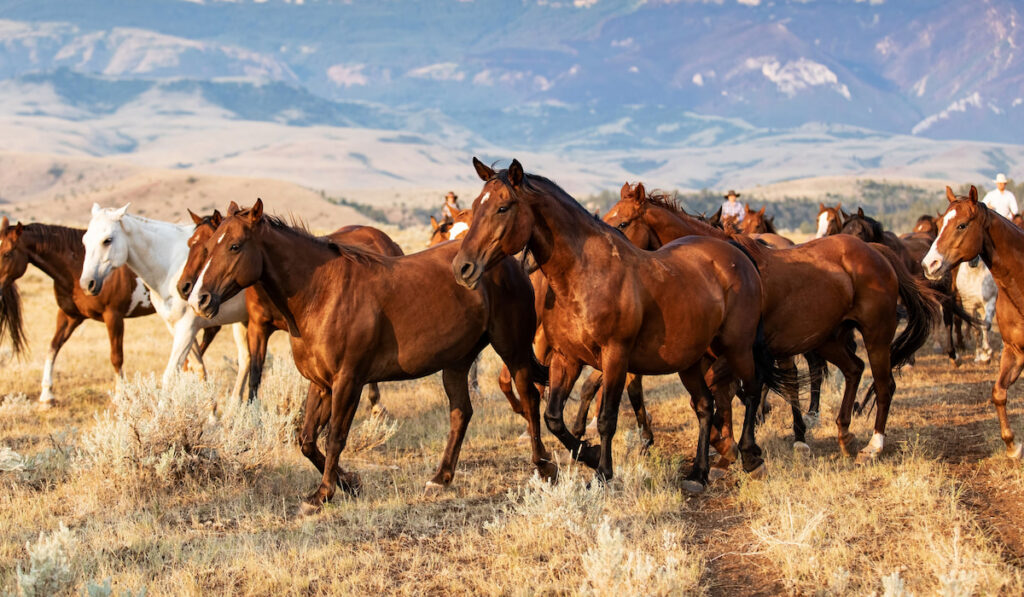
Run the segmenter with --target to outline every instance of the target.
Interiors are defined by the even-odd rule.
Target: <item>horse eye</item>
[[[103,243],[106,246],[108,246],[112,244],[112,238],[108,238],[104,240]]]
[[[508,212],[510,208],[510,205],[506,204],[498,207],[497,212],[498,214],[502,214]]]
[[[959,230],[964,230],[967,228],[967,224],[966,223],[962,223],[957,226],[958,231]]]
[[[234,252],[238,252],[240,248],[240,246],[238,243],[234,243],[229,247],[230,251]]]
[[[629,222],[628,221],[624,221],[617,225],[618,230],[619,229],[624,229],[628,226]]]

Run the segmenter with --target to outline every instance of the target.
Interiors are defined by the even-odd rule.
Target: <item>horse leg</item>
[[[807,361],[810,380],[810,401],[808,411],[804,418],[808,426],[816,426],[820,415],[820,400],[821,388],[826,371],[827,364],[815,350],[804,354],[805,360]]]
[[[1024,444],[1017,444],[1014,439],[1014,434],[1009,422],[1006,410],[1007,390],[1018,378],[1024,368],[1024,354],[1004,341],[1004,345],[1001,357],[999,375],[993,388],[991,401],[995,407],[999,420],[1002,438],[1006,445],[1006,452],[1008,457],[1020,460],[1024,449]]]
[[[535,466],[540,477],[547,480],[555,480],[557,476],[557,467],[550,462],[551,456],[541,440],[540,407],[540,394],[533,380],[530,364],[530,359],[533,355],[527,354],[518,362],[511,360],[509,364],[517,388],[521,396],[528,423],[528,431],[532,454],[532,461]]]
[[[69,338],[77,327],[85,320],[71,316],[59,309],[57,315],[56,329],[45,361],[39,402],[44,405],[52,405],[55,400],[52,390],[53,378],[53,366],[56,358],[63,345]]]
[[[251,361],[248,345],[246,326],[242,323],[233,323],[232,329],[237,351],[237,360],[238,364],[236,380],[231,392],[230,396],[240,403],[245,400],[245,387],[250,369]]]
[[[303,425],[299,440],[301,451],[317,469],[323,475],[325,463],[325,457],[316,444],[321,427],[326,423],[330,415],[330,401],[327,389],[315,383],[311,382],[308,389],[307,397],[304,408],[304,416]]]
[[[954,315],[951,303],[953,297],[947,297],[942,306],[943,326],[943,337],[947,347],[947,354],[953,367],[958,367],[959,363],[956,348],[953,339],[953,323]]]
[[[787,383],[784,389],[786,401],[791,405],[792,421],[792,425],[794,437],[793,449],[802,452],[809,452],[809,447],[806,442],[806,425],[801,411],[799,399],[799,387],[796,383],[790,384]],[[786,372],[787,378],[796,380],[797,376],[797,366],[793,357],[778,360],[779,369]]]
[[[246,338],[249,355],[249,389],[248,398],[249,402],[256,400],[261,383],[267,354],[269,337],[276,329],[268,322],[250,320],[246,328]]]
[[[110,348],[110,360],[116,374],[116,378],[115,382],[119,394],[124,377],[123,370],[123,342],[124,322],[123,315],[114,311],[109,310],[104,312],[103,317],[108,333]]]
[[[601,439],[600,450],[600,459],[596,472],[596,477],[604,481],[612,480],[613,476],[612,443],[617,427],[618,416],[627,373],[628,352],[626,348],[618,346],[608,346],[602,348],[602,370],[603,374],[602,389],[602,402],[600,406],[598,417],[598,431]]]
[[[517,414],[524,417],[528,420],[528,417],[520,401],[516,396],[513,390],[513,382],[512,375],[508,367],[503,364],[499,373],[498,384],[501,391],[508,401],[513,411]]]
[[[357,495],[359,488],[359,478],[353,473],[345,473],[338,465],[341,452],[344,448],[354,415],[357,408],[362,387],[349,372],[339,372],[331,389],[331,401],[329,427],[326,444],[326,452],[323,475],[321,484],[308,501],[310,505],[318,508],[333,497],[337,486],[350,495]]]
[[[167,366],[162,377],[162,385],[169,385],[177,373],[182,367],[194,342],[197,331],[195,316],[190,309],[174,324],[174,339]]]
[[[449,401],[450,429],[448,439],[439,468],[433,478],[427,482],[425,490],[429,493],[439,490],[450,485],[453,478],[465,433],[473,413],[469,392],[468,379],[468,372],[471,362],[461,368],[447,368],[443,370],[442,375],[443,386]]]
[[[735,380],[725,359],[717,359],[704,375],[705,384],[709,387],[714,400],[715,408],[712,420],[712,426],[709,442],[720,455],[717,461],[708,474],[713,481],[724,476],[731,465],[739,457],[738,446],[734,440],[732,414],[732,404],[737,388]],[[696,416],[697,408],[694,396],[691,392],[691,406]]]
[[[641,446],[641,453],[646,454],[650,447],[654,445],[654,437],[651,423],[652,419],[647,410],[645,404],[643,394],[642,375],[628,374],[627,379],[626,392],[635,414],[642,441]]]
[[[847,329],[840,332],[837,336],[818,347],[819,354],[827,361],[835,365],[844,374],[844,394],[836,421],[838,430],[838,441],[841,452],[844,456],[852,456],[851,445],[853,438],[849,431],[853,408],[864,369],[864,362],[855,354],[855,346],[851,345],[852,337],[852,330]]]
[[[764,464],[760,447],[756,444],[755,427],[758,403],[761,402],[762,384],[758,382],[753,355],[749,345],[745,347],[733,345],[727,347],[725,355],[731,369],[740,382],[740,399],[744,404],[745,410],[739,448],[741,454],[744,471],[756,477],[764,472]],[[796,414],[799,418],[799,409]]]
[[[886,424],[893,394],[895,390],[895,382],[892,372],[888,339],[893,335],[879,334],[873,334],[875,328],[869,328],[866,333],[862,332],[872,374],[876,397],[876,412],[874,432],[870,441],[859,453],[857,459],[861,463],[872,460],[882,453],[884,446]]]
[[[584,382],[580,392],[580,402],[574,422],[571,429],[572,434],[578,438],[582,438],[586,433],[587,423],[591,404],[601,387],[603,382],[603,376],[601,371],[594,369]]]
[[[480,395],[480,388],[478,380],[479,356],[474,360],[469,370],[468,377],[468,386],[473,394],[479,397]]]
[[[549,383],[549,398],[545,413],[545,423],[549,430],[570,452],[571,458],[582,462],[592,468],[596,468],[598,464],[598,453],[596,448],[573,436],[565,426],[563,415],[565,402],[581,372],[582,366],[578,361],[568,359],[559,353],[554,351],[550,364]]]
[[[701,366],[697,365],[679,373],[680,380],[689,393],[698,419],[699,429],[697,448],[692,469],[683,482],[683,488],[689,492],[698,493],[703,491],[708,482],[710,434],[714,412],[714,400],[704,378],[704,372]]]
[[[387,414],[386,410],[380,403],[380,392],[378,384],[375,382],[367,384],[366,389],[367,398],[371,406],[371,414],[379,416]]]

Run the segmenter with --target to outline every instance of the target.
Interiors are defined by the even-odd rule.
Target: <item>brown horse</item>
[[[56,329],[45,361],[40,402],[50,404],[55,400],[52,391],[52,374],[54,362],[63,345],[85,319],[103,321],[107,328],[110,345],[110,360],[118,378],[123,377],[123,320],[127,317],[138,317],[154,313],[147,289],[126,266],[115,271],[98,296],[88,296],[79,287],[77,281],[81,274],[85,251],[82,239],[85,230],[43,224],[11,225],[4,216],[0,225],[0,338],[5,331],[10,335],[15,354],[21,353],[24,345],[20,299],[15,283],[26,271],[28,265],[32,264],[53,279],[55,296],[58,308]],[[211,333],[204,343],[204,348],[212,338]]]
[[[499,260],[474,292],[455,283],[449,266],[462,241],[449,242],[406,257],[389,257],[319,238],[265,214],[260,199],[251,209],[230,213],[204,247],[209,256],[190,296],[190,305],[206,316],[216,314],[222,302],[256,283],[287,320],[296,367],[310,382],[301,437],[302,451],[323,474],[321,485],[304,503],[316,509],[333,496],[337,484],[350,493],[357,490],[358,478],[337,466],[357,407],[362,386],[371,382],[420,378],[440,370],[450,405],[450,432],[442,461],[427,490],[450,484],[472,411],[466,373],[481,350],[490,343],[511,371],[528,413],[534,463],[541,474],[550,477],[556,472],[540,439],[538,395],[533,380],[547,373],[533,358],[531,342],[536,325],[531,287],[521,267],[511,259]],[[320,430],[327,424],[326,458],[316,445]],[[461,317],[438,317],[437,313],[460,313]]]
[[[455,240],[463,238],[468,230],[469,224],[472,219],[472,209],[467,209],[463,210],[458,210],[452,218],[447,217],[439,223],[433,215],[430,218],[432,229],[432,234],[428,246],[432,246],[450,240]]]
[[[777,231],[774,226],[774,218],[765,216],[766,206],[762,206],[761,210],[755,210],[750,208],[749,204],[744,204],[745,211],[745,215],[739,226],[740,232],[744,234],[767,233],[776,233]]]
[[[938,227],[935,216],[929,214],[925,214],[919,217],[911,233],[906,234],[901,236],[901,238],[908,238],[918,234],[930,236],[933,240],[938,234]]]
[[[842,204],[840,203],[833,207],[828,207],[819,201],[819,212],[817,218],[817,226],[815,238],[821,238],[835,234],[839,234],[846,220],[849,216],[842,208]]]
[[[992,391],[991,400],[996,409],[1007,456],[1020,460],[1024,446],[1015,442],[1006,411],[1007,390],[1018,378],[1024,368],[1024,262],[1024,232],[980,202],[976,188],[971,186],[968,196],[956,196],[950,187],[945,188],[949,205],[941,220],[939,234],[922,262],[927,276],[938,278],[948,274],[953,266],[980,256],[990,271],[997,285],[996,316],[1003,343],[999,374]]]
[[[768,249],[741,237],[735,239],[742,242],[758,264],[765,290],[764,330],[770,351],[779,359],[815,351],[841,369],[847,381],[838,420],[840,446],[844,454],[850,454],[849,422],[864,365],[852,349],[853,328],[859,328],[867,350],[877,392],[886,392],[885,407],[880,399],[873,440],[862,452],[863,458],[875,457],[882,448],[889,400],[893,392],[892,369],[901,367],[926,338],[937,309],[932,293],[914,280],[895,256],[882,250],[886,258],[862,242],[842,234],[779,250]],[[674,203],[658,197],[647,197],[642,184],[632,187],[627,184],[622,188],[620,201],[605,219],[641,248],[655,249],[674,239],[690,235],[717,236],[721,233],[683,214]],[[716,403],[725,410],[723,458],[729,454],[728,448],[732,381],[726,370],[716,372]],[[909,314],[908,326],[896,337],[896,296],[904,300]],[[793,405],[795,441],[803,442],[803,425],[796,403],[796,388],[789,387],[789,399]]]
[[[245,290],[248,321],[246,328],[250,358],[249,383],[249,401],[256,399],[261,382],[269,338],[276,330],[288,330],[288,322],[257,284]],[[205,244],[223,221],[222,215],[216,209],[211,216],[200,216],[188,210],[189,215],[197,226],[189,242],[189,255],[177,285],[178,293],[187,300],[201,268],[206,261]],[[382,255],[399,256],[404,254],[399,246],[384,232],[369,226],[349,225],[325,237],[334,242],[363,248]],[[367,396],[375,411],[379,408],[380,393],[376,382],[367,385]],[[229,207],[229,212],[240,210],[233,200]]]
[[[700,426],[696,458],[683,486],[688,490],[701,491],[708,481],[708,458],[714,403],[703,378],[709,350],[726,359],[743,384],[742,396],[747,408],[740,445],[745,471],[758,473],[764,464],[754,437],[754,416],[763,380],[778,386],[774,362],[764,346],[760,323],[762,288],[756,268],[742,250],[721,240],[706,238],[682,239],[652,253],[642,251],[595,217],[549,179],[525,173],[517,160],[499,173],[474,158],[474,167],[485,185],[473,205],[473,222],[452,267],[458,281],[472,289],[503,259],[528,248],[550,284],[542,321],[552,352],[549,399],[545,417],[548,427],[577,459],[596,469],[598,478],[610,479],[613,474],[611,446],[627,372],[646,374],[678,373],[691,396]],[[601,446],[589,446],[571,434],[562,419],[565,402],[585,363],[603,371],[603,400],[598,423]]]
[[[1019,228],[1024,229],[1024,215],[1018,214],[1014,214],[1011,220],[1011,222]]]
[[[841,229],[841,233],[854,235],[866,242],[882,244],[889,248],[900,258],[911,273],[924,280],[924,273],[921,266],[921,262],[930,245],[927,235],[913,237],[909,239],[900,239],[894,233],[885,230],[880,222],[865,215],[862,208],[858,208],[857,213],[847,217]],[[951,274],[938,279],[928,283],[941,297],[943,321],[942,336],[950,362],[954,367],[958,365],[956,346],[953,340],[954,318],[958,317],[977,325],[976,320],[966,313],[957,304]]]

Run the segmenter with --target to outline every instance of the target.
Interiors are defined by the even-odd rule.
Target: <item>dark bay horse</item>
[[[877,392],[886,392],[876,415],[874,437],[861,453],[861,459],[873,458],[882,450],[888,410],[894,388],[892,370],[901,367],[926,339],[938,308],[932,292],[912,277],[897,257],[883,249],[879,250],[846,235],[835,235],[785,249],[772,250],[742,237],[735,237],[756,260],[765,290],[763,321],[768,347],[778,359],[815,352],[839,367],[847,382],[837,422],[840,448],[845,455],[851,455],[850,419],[864,365],[853,350],[853,330],[858,328],[864,341]],[[623,186],[620,199],[605,219],[641,248],[654,249],[674,239],[691,235],[716,236],[722,233],[685,215],[672,202],[646,195],[642,184]],[[787,389],[794,411],[794,438],[802,443],[803,425],[796,404],[796,387]],[[724,393],[716,394],[716,404],[728,409],[732,401],[727,372],[719,373]],[[904,300],[909,316],[908,324],[897,337],[896,298]],[[726,443],[731,435],[728,429],[723,430]],[[731,424],[726,413],[724,425]]]
[[[543,476],[552,477],[556,472],[540,439],[539,396],[533,380],[545,378],[547,372],[534,360],[531,343],[536,325],[532,289],[520,265],[509,259],[498,259],[475,291],[458,285],[451,275],[451,262],[462,243],[458,240],[403,257],[389,257],[317,237],[265,214],[259,199],[251,209],[231,213],[204,246],[208,257],[189,299],[192,306],[206,316],[215,315],[223,301],[257,283],[287,321],[296,367],[310,382],[301,437],[302,451],[324,476],[319,487],[304,503],[315,510],[334,495],[337,484],[350,493],[358,491],[358,476],[343,472],[338,465],[357,406],[362,386],[371,382],[420,378],[440,370],[450,405],[450,431],[441,464],[427,487],[430,491],[450,484],[472,411],[467,380],[468,370],[481,350],[490,344],[509,367],[529,416],[534,465]],[[322,426],[327,425],[326,458],[316,444]],[[439,317],[438,313],[459,313],[460,317]]]
[[[956,196],[950,187],[945,188],[949,205],[941,220],[939,233],[922,263],[928,277],[937,278],[947,275],[953,266],[980,256],[990,271],[997,285],[996,316],[1003,342],[999,373],[991,394],[991,400],[996,409],[1007,456],[1020,460],[1024,451],[1024,444],[1017,443],[1006,412],[1007,390],[1018,378],[1024,368],[1024,231],[979,202],[976,188],[971,186],[968,196]]]
[[[774,362],[764,346],[760,320],[762,296],[761,282],[753,262],[738,248],[715,238],[682,239],[652,253],[642,251],[590,213],[551,180],[525,173],[516,159],[507,170],[497,172],[474,158],[474,166],[484,185],[473,205],[473,223],[452,266],[456,279],[473,289],[504,259],[528,248],[550,284],[542,320],[551,350],[551,384],[545,418],[549,428],[577,459],[596,469],[598,478],[609,479],[613,476],[612,445],[627,371],[642,374],[678,373],[691,396],[700,426],[695,462],[683,485],[689,491],[701,491],[707,483],[710,434],[714,412],[713,399],[703,377],[709,363],[708,350],[726,359],[742,383],[742,397],[747,408],[740,445],[745,471],[759,473],[764,463],[754,437],[754,415],[764,380],[778,386]],[[565,402],[585,363],[603,371],[603,400],[598,423],[601,446],[589,446],[572,435],[562,419]]]
[[[118,378],[123,377],[123,320],[127,317],[138,317],[154,313],[147,289],[127,267],[118,268],[111,276],[109,283],[98,296],[87,296],[76,283],[81,273],[85,251],[82,241],[84,230],[44,224],[10,225],[7,218],[3,216],[0,227],[0,337],[5,332],[11,336],[14,353],[20,353],[24,346],[20,300],[15,283],[26,271],[28,265],[32,264],[53,279],[55,296],[58,308],[56,329],[45,361],[40,402],[47,404],[53,403],[52,376],[54,362],[63,345],[85,319],[103,321],[107,328],[110,345],[110,360]],[[204,348],[212,338],[212,334],[204,343]]]
[[[249,401],[257,398],[265,363],[269,338],[277,330],[288,330],[288,322],[276,308],[258,284],[245,289],[248,318],[246,329],[250,357],[249,384]],[[189,210],[189,214],[196,226],[195,231],[189,241],[189,256],[177,285],[178,293],[187,300],[200,270],[207,257],[204,248],[206,243],[223,221],[223,217],[217,209],[211,216],[199,216]],[[350,225],[341,228],[325,237],[336,243],[360,247],[382,255],[399,256],[404,254],[400,247],[384,232],[370,226]],[[367,396],[374,409],[378,409],[380,395],[377,383],[370,383],[367,387]],[[232,201],[228,211],[239,211],[238,205]]]

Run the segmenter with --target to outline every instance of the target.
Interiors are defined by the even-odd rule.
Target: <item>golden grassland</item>
[[[496,389],[497,358],[488,350],[480,371],[481,388],[453,487],[437,496],[424,496],[423,487],[439,461],[448,430],[447,406],[438,375],[420,381],[382,384],[382,401],[389,414],[383,423],[362,404],[356,422],[356,438],[341,463],[362,476],[363,492],[357,499],[339,495],[318,516],[297,517],[298,502],[319,483],[319,476],[294,445],[291,429],[306,388],[292,366],[284,334],[273,337],[267,386],[257,410],[230,408],[220,421],[208,419],[211,398],[227,393],[233,377],[231,334],[225,331],[207,356],[210,383],[187,379],[173,389],[158,389],[150,375],[163,369],[171,338],[155,316],[126,323],[126,368],[130,382],[115,400],[105,330],[97,321],[83,324],[58,358],[55,382],[59,406],[42,412],[33,406],[56,311],[49,280],[32,268],[21,282],[31,351],[23,360],[5,359],[0,382],[0,593],[30,594],[34,587],[79,594],[84,590],[145,591],[150,595],[273,594],[630,594],[1018,595],[1024,592],[1024,470],[1005,458],[988,395],[997,367],[966,362],[956,371],[929,347],[898,383],[885,454],[877,463],[861,467],[838,455],[833,424],[839,397],[835,377],[825,385],[822,423],[810,433],[811,456],[800,457],[790,450],[789,413],[779,402],[758,434],[771,470],[766,478],[752,481],[737,470],[696,497],[681,492],[678,482],[693,454],[696,426],[685,391],[674,377],[649,378],[647,392],[657,443],[647,456],[638,453],[632,414],[623,411],[615,449],[617,477],[607,486],[588,484],[592,473],[561,458],[561,479],[554,487],[531,478],[528,447],[515,439],[525,427]],[[858,416],[852,428],[862,442],[870,435],[871,422]],[[1023,432],[1018,391],[1011,391],[1013,422]],[[398,240],[414,251],[424,237],[419,230]]]

